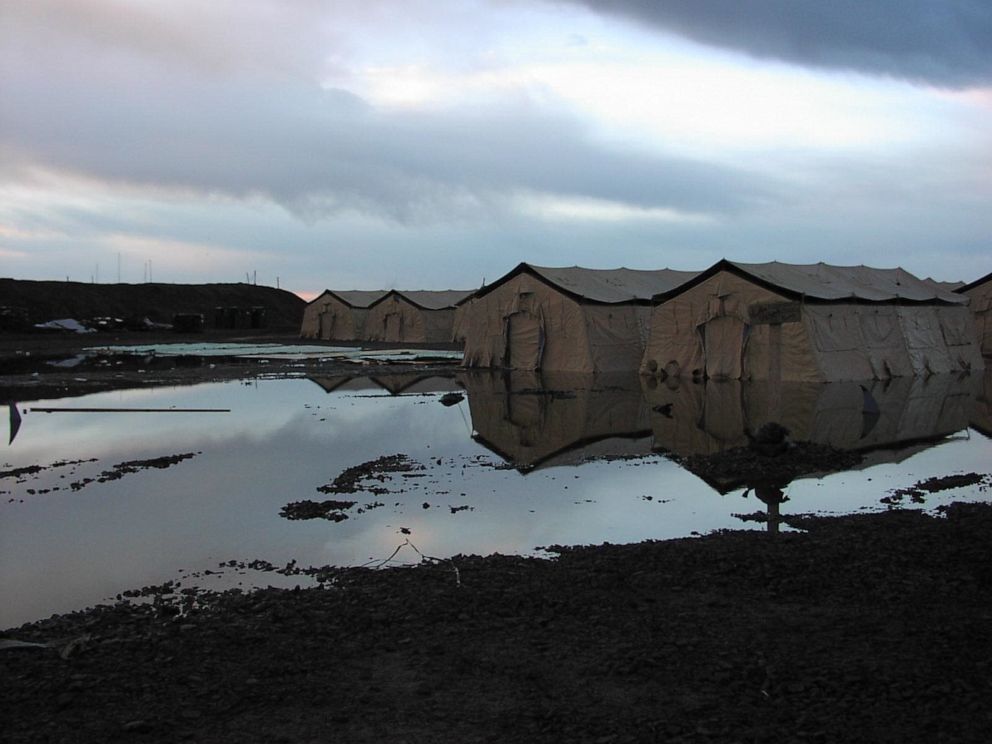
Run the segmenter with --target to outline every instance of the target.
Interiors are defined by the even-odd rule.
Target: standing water
[[[778,522],[754,522],[753,514],[845,513],[905,506],[931,509],[955,500],[988,500],[988,397],[972,379],[763,388],[736,383],[642,388],[640,379],[463,374],[453,377],[269,379],[109,392],[19,405],[20,428],[0,459],[0,628],[106,601],[129,589],[177,580],[181,587],[221,588],[305,584],[308,578],[248,568],[256,559],[280,566],[379,565],[466,553],[540,554],[541,546],[666,539],[722,529],[765,529]],[[755,483],[722,469],[700,471],[698,463],[747,448],[763,424],[775,421],[790,431],[789,439],[856,451],[862,458],[854,468],[832,473],[807,468],[790,479]],[[982,478],[935,494],[905,490],[926,478],[977,472]]]

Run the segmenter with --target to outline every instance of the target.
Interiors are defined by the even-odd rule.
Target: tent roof
[[[678,295],[721,271],[729,271],[774,291],[811,300],[828,301],[904,302],[923,303],[965,304],[968,298],[941,288],[918,278],[901,268],[883,269],[861,266],[834,266],[822,263],[804,265],[773,262],[756,264],[736,262],[723,259],[681,286],[654,296],[655,301],[662,301]]]
[[[623,268],[613,269],[592,269],[575,266],[569,267],[542,267],[524,262],[491,284],[477,291],[475,296],[483,296],[521,273],[529,273],[549,285],[581,301],[609,304],[650,301],[653,295],[671,290],[696,276],[697,272],[666,269],[654,270],[639,270]]]
[[[941,290],[955,292],[959,290],[965,286],[965,282],[961,281],[942,281],[927,277],[923,281]]]
[[[357,308],[367,308],[382,297],[387,294],[388,290],[334,290],[326,289],[307,304],[313,304],[326,295],[331,295],[350,307]]]
[[[955,291],[960,293],[969,291],[983,285],[988,282],[992,281],[992,271],[984,276],[972,282],[959,287]]]
[[[429,310],[438,310],[454,308],[459,302],[474,294],[475,290],[390,290],[371,304],[376,304],[392,295],[403,298],[412,304],[422,309]]]

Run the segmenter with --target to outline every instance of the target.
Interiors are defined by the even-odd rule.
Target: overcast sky
[[[924,277],[971,280],[992,270],[992,4],[986,0],[573,0],[0,0],[0,277],[102,281],[227,282],[253,278],[310,296],[324,288],[474,288],[525,260],[544,265],[701,269],[720,259],[901,266]]]

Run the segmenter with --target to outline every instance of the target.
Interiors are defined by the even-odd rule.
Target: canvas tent
[[[414,291],[392,290],[370,305],[365,327],[365,340],[405,343],[449,343],[452,338],[456,304],[472,294],[472,290]]]
[[[725,379],[762,379],[812,382],[875,379],[983,369],[983,363],[975,339],[974,323],[962,295],[941,290],[901,269],[772,263],[747,264],[722,260],[678,288],[655,297],[650,336],[640,368],[645,375]]]
[[[981,278],[956,290],[959,293],[969,298],[969,307],[974,317],[976,328],[976,333],[981,353],[987,357],[992,356],[992,272]]]
[[[451,340],[455,343],[465,344],[468,330],[468,322],[471,316],[472,306],[475,301],[475,290],[457,303],[456,302]]]
[[[691,272],[669,270],[591,269],[577,267],[551,268],[522,263],[495,282],[478,290],[467,303],[461,331],[465,338],[464,365],[470,367],[587,372],[636,370],[643,352],[650,312],[650,299],[654,294],[672,289],[696,274]]]
[[[649,413],[640,390],[636,371],[598,375],[575,373],[500,372],[488,370],[472,370],[465,373],[461,380],[467,392],[474,439],[524,474],[541,467],[578,464],[594,459],[651,455],[652,444]]]
[[[304,338],[344,341],[362,340],[364,336],[366,318],[369,306],[386,294],[387,290],[360,290],[334,291],[326,289],[305,307],[300,335]]]
[[[973,397],[970,421],[971,427],[987,437],[992,438],[992,365],[986,368],[984,376]]]

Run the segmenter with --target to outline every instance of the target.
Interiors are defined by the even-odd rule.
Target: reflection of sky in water
[[[372,390],[327,392],[308,380],[265,380],[100,393],[67,401],[38,401],[30,406],[230,408],[231,413],[26,413],[18,438],[0,454],[0,469],[93,458],[98,461],[48,469],[17,484],[10,478],[0,479],[0,596],[0,627],[106,600],[120,591],[177,578],[179,570],[216,569],[219,561],[263,559],[280,565],[294,559],[301,565],[352,565],[387,557],[404,539],[399,528],[409,528],[411,541],[426,554],[442,557],[460,553],[526,553],[541,545],[623,542],[680,536],[722,528],[764,528],[732,516],[762,510],[765,506],[739,489],[722,496],[692,474],[657,454],[620,462],[598,461],[540,468],[525,476],[513,470],[492,468],[500,459],[470,437],[486,423],[472,420],[468,399],[450,408],[441,405],[436,394],[393,397]],[[838,513],[883,508],[878,500],[889,491],[930,476],[969,471],[987,472],[992,442],[966,430],[902,461],[791,483],[782,513],[819,512]],[[390,494],[325,495],[315,491],[348,467],[393,453],[404,453],[427,467],[424,478],[390,477]],[[285,520],[278,511],[290,501],[331,498],[386,504],[341,522]],[[187,452],[202,453],[166,469],[147,469],[73,492],[67,484],[111,469],[116,463]],[[976,489],[956,489],[926,498],[928,508],[957,499],[988,497]],[[623,451],[649,452],[652,436],[622,443]],[[63,490],[31,496],[25,490],[55,487]],[[475,403],[493,390],[476,391]],[[451,508],[466,505],[473,509],[452,513]],[[253,579],[268,584],[271,573]]]

